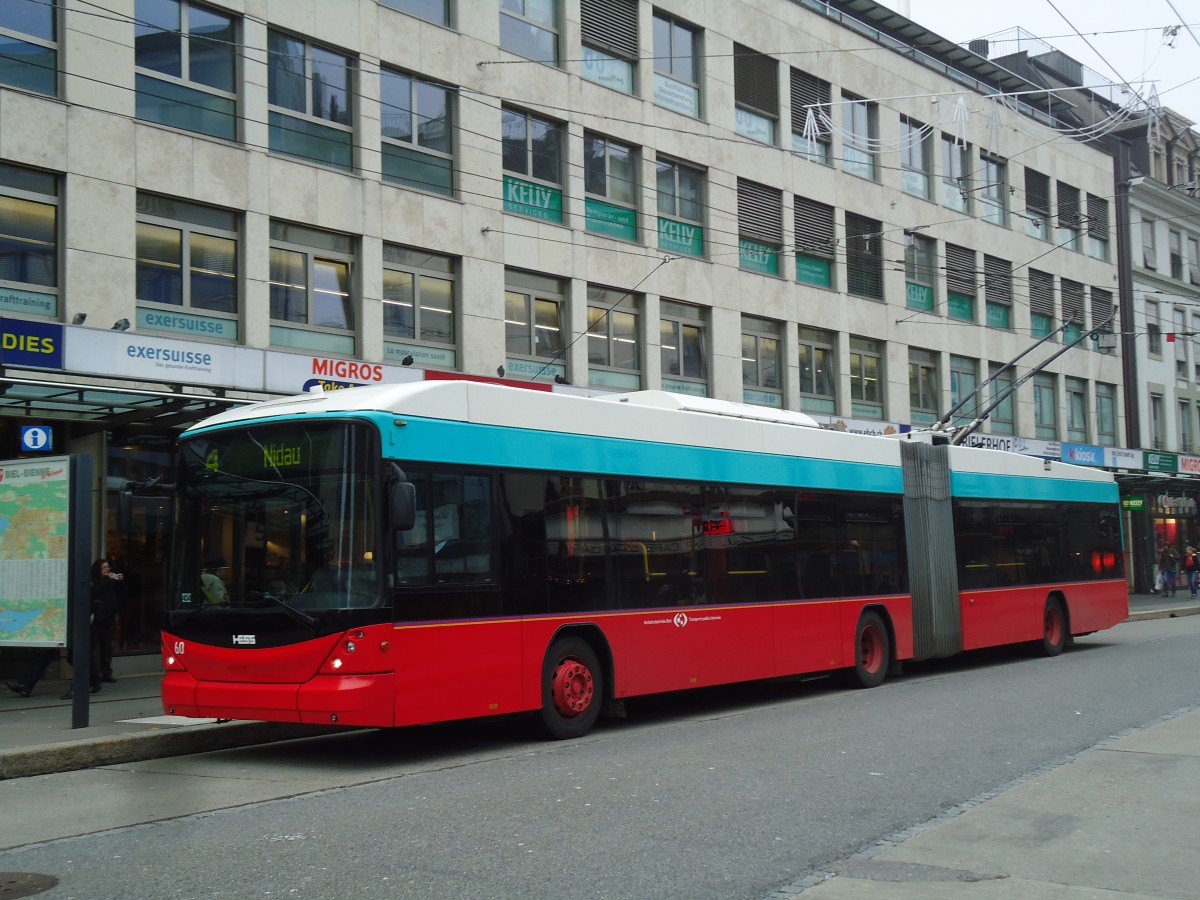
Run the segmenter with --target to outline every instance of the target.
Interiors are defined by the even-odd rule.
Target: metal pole
[[[90,564],[93,522],[93,462],[90,454],[71,454],[70,459],[70,556],[68,566],[71,649],[73,676],[72,729],[89,727],[89,716],[91,657],[91,619]]]

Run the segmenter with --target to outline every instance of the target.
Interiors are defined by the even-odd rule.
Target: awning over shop
[[[94,379],[66,376],[61,380],[47,377],[48,373],[6,369],[0,371],[0,416],[32,422],[71,422],[77,434],[98,430],[110,430],[132,424],[156,428],[181,427],[234,406],[266,398],[232,398],[224,396],[222,391],[182,385],[157,385],[113,379],[96,384]]]

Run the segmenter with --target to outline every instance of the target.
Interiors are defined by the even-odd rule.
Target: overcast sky
[[[1017,26],[1084,64],[1107,81],[1127,81],[1146,97],[1152,82],[1162,104],[1200,124],[1200,0],[906,0],[881,0],[913,20],[955,43],[964,44],[975,38],[996,36]],[[993,56],[1016,51],[1016,43],[993,43]],[[1164,36],[1164,28],[1178,28],[1174,37]]]

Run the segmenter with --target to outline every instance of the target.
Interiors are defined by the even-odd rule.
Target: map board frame
[[[74,549],[73,523],[80,521],[76,516],[77,495],[87,488],[75,485],[77,459],[71,455],[0,460],[0,647],[12,646],[60,648],[66,646],[72,624],[69,618]]]

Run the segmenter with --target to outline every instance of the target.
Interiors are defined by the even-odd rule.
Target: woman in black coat
[[[93,564],[91,570],[92,623],[91,628],[93,655],[103,682],[116,682],[112,669],[112,659],[116,628],[116,618],[121,608],[123,575],[112,571],[107,559],[98,559]]]

